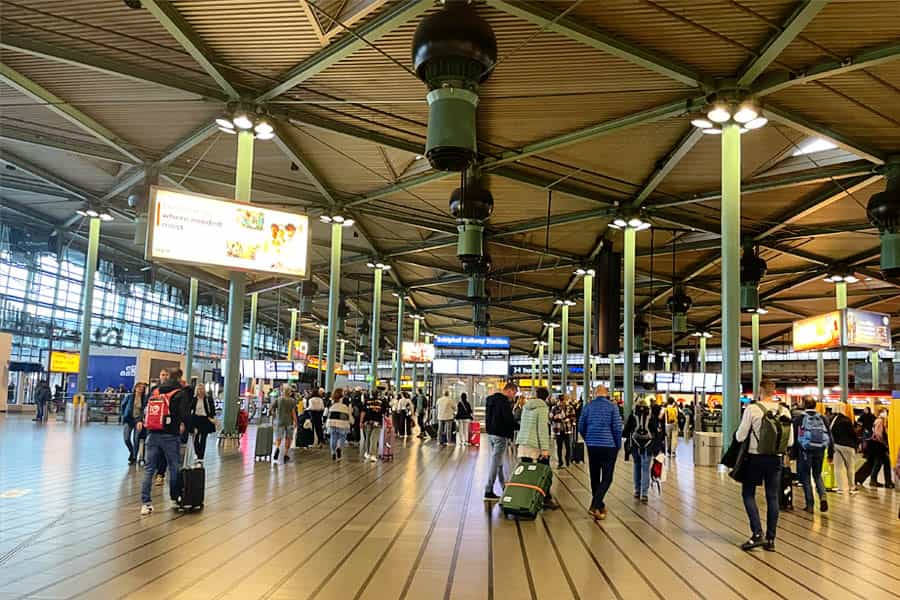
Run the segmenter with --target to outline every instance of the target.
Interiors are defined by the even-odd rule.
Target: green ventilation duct
[[[314,297],[318,294],[318,285],[311,281],[304,281],[298,288],[298,293],[300,298],[299,307],[301,313],[309,315],[312,311]]]
[[[686,293],[680,284],[675,286],[672,296],[668,300],[667,305],[672,315],[672,327],[673,333],[686,333],[688,329],[687,313],[690,309],[692,305],[692,299]]]
[[[867,206],[867,215],[870,221],[880,231],[881,247],[880,268],[884,275],[891,278],[900,277],[900,162],[894,162],[885,167],[886,190],[873,195],[870,199]]]
[[[458,0],[447,0],[443,9],[422,19],[415,32],[412,45],[412,59],[417,75],[428,87],[429,117],[425,155],[434,169],[445,171],[462,171],[476,160],[477,152],[476,110],[479,100],[478,92],[480,84],[488,78],[497,59],[497,45],[493,30],[468,1]]]
[[[648,325],[642,314],[638,314],[635,319],[634,326],[635,337],[634,342],[634,352],[641,353],[644,351],[645,339],[648,329]]]

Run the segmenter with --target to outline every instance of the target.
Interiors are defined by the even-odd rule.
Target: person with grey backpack
[[[804,398],[803,412],[793,418],[793,422],[795,443],[791,452],[791,457],[797,460],[798,478],[804,488],[805,504],[805,512],[814,513],[814,504],[813,485],[820,501],[820,509],[823,513],[828,511],[828,503],[826,497],[826,490],[822,476],[823,463],[826,451],[831,447],[832,443],[828,427],[824,419],[816,410],[816,400],[809,395]]]
[[[742,496],[752,535],[741,547],[745,552],[761,546],[766,550],[774,552],[777,525],[779,514],[779,499],[782,471],[785,452],[793,443],[793,430],[790,411],[775,399],[775,381],[764,377],[760,383],[760,400],[746,407],[735,437],[737,442],[747,444],[746,462],[742,466]],[[756,488],[764,484],[767,509],[766,529],[764,538],[756,497]]]

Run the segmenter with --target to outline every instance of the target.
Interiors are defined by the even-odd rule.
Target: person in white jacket
[[[439,427],[438,439],[441,447],[450,443],[452,434],[452,426],[457,412],[458,401],[451,396],[448,389],[438,401],[437,408]]]
[[[395,423],[395,429],[398,433],[398,437],[407,438],[411,433],[411,416],[414,412],[414,405],[406,392],[401,392],[398,398],[393,402],[392,409],[396,416]]]

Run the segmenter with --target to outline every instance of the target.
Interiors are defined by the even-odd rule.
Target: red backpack
[[[156,389],[148,401],[144,423],[147,430],[152,431],[163,431],[167,425],[171,422],[170,403],[171,399],[180,390],[176,388],[170,392],[162,394]]]

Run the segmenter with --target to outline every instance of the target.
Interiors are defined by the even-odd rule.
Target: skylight
[[[791,156],[798,156],[811,154],[833,149],[837,147],[834,143],[820,138],[810,138],[801,143],[798,149],[793,152]]]

